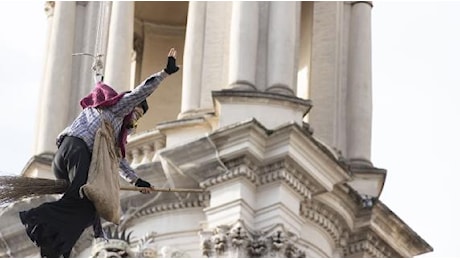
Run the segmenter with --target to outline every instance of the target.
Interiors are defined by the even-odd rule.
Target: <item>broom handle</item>
[[[150,187],[150,190],[156,192],[195,192],[200,193],[205,191],[203,189],[199,189],[181,188],[164,188],[154,187]],[[122,186],[121,185],[120,190],[129,191],[141,191],[147,188],[148,190],[149,188],[148,187],[144,187],[126,186]]]

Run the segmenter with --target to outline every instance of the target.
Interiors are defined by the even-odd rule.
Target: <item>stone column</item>
[[[371,44],[371,12],[372,6],[371,2],[360,1],[358,2],[353,2],[351,8],[349,47],[349,64],[347,102],[347,152],[346,157],[358,163],[370,164],[371,140],[372,116],[372,105]]]
[[[201,93],[203,57],[204,37],[205,33],[204,32],[206,16],[206,2],[196,1],[189,2],[187,23],[185,41],[183,61],[183,75],[181,113],[178,118],[186,117],[187,115],[192,115],[200,106]]]
[[[249,2],[243,1],[241,2],[233,2],[230,37],[229,70],[229,86],[233,88],[252,90],[256,89],[255,82],[256,78],[257,58],[258,34],[259,6],[259,2]]]
[[[72,56],[74,39],[75,17],[76,3],[72,1],[56,1],[55,7],[46,60],[45,71],[46,76],[43,81],[43,91],[41,94],[41,105],[37,133],[37,140],[35,150],[35,154],[39,154],[45,152],[54,152],[56,149],[55,141],[58,134],[66,127],[69,122],[66,107],[68,107],[71,85]]]
[[[130,83],[131,61],[133,45],[134,23],[134,1],[115,1],[112,5],[109,33],[109,37],[107,50],[107,54],[104,83],[105,82],[116,90],[121,91],[130,90]]]
[[[40,85],[40,93],[45,93],[45,88],[44,84],[46,80],[47,74],[46,69],[47,71],[47,62],[49,50],[50,38],[51,38],[52,24],[55,6],[55,1],[46,1],[44,6],[44,10],[47,18],[47,28],[46,32],[47,34],[45,40],[46,40],[45,45],[45,52],[43,66],[42,79]],[[34,142],[34,152],[38,152],[39,141],[41,138],[39,129],[43,127],[42,122],[42,116],[43,112],[42,109],[44,105],[43,102],[43,98],[39,97],[38,104],[36,114],[36,128]]]
[[[295,95],[297,68],[297,55],[300,20],[299,22],[300,2],[294,2],[276,1],[270,3],[269,11],[268,40],[267,81],[268,91],[283,94]]]
[[[55,10],[55,1],[46,1],[45,3],[45,7],[44,7],[47,18],[47,34],[45,46],[45,54],[44,69],[46,69],[46,66],[48,57],[50,41],[51,37],[52,27],[53,23],[52,23]],[[43,78],[42,85],[47,74],[45,70],[44,73]]]

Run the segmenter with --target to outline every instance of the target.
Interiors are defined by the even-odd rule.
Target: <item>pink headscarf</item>
[[[80,105],[81,105],[83,109],[87,107],[108,107],[113,105],[117,103],[123,96],[126,92],[119,94],[109,86],[102,82],[98,82],[93,90],[85,97],[80,101]]]
[[[80,105],[81,105],[83,109],[90,107],[96,108],[100,107],[104,108],[109,107],[115,104],[129,91],[125,92],[119,94],[109,86],[102,82],[98,82],[93,90],[85,97],[80,101]],[[125,157],[125,145],[127,142],[127,137],[128,133],[126,125],[129,123],[132,113],[130,113],[124,117],[122,126],[118,140],[122,156]]]

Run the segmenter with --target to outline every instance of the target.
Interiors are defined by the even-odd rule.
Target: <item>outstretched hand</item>
[[[170,75],[178,71],[179,69],[176,64],[176,50],[173,48],[171,48],[168,54],[168,58],[166,68],[163,70]]]
[[[175,49],[176,48],[171,48],[168,54],[168,57],[171,57],[176,58],[176,53],[177,53]]]

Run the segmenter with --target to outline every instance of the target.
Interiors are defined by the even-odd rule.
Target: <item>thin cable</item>
[[[104,67],[102,60],[102,45],[103,39],[102,41],[103,35],[102,30],[105,17],[105,5],[106,3],[101,1],[99,5],[99,11],[98,18],[95,44],[94,53],[94,62],[92,66],[92,68],[95,72],[95,80],[96,82],[104,80],[103,79],[103,75],[102,71]],[[101,77],[100,79],[97,77]]]
[[[94,51],[95,55],[96,56],[101,53],[102,48],[101,44],[102,32],[101,28],[102,26],[104,11],[104,2],[101,1],[99,5],[99,8],[98,21],[96,34],[95,47]]]

